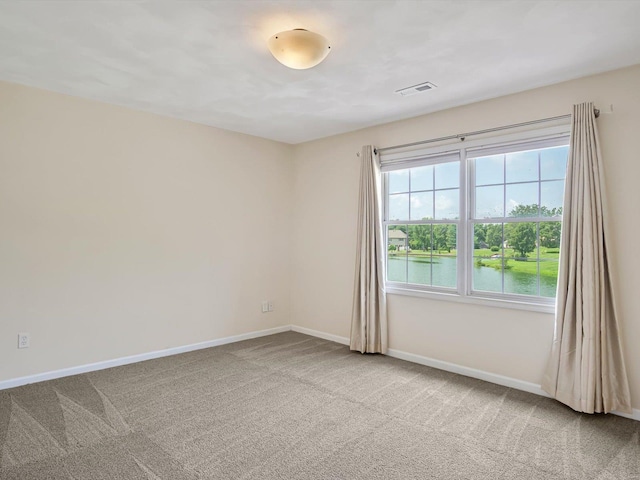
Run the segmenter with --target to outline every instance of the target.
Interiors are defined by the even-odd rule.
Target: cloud
[[[458,190],[453,190],[449,191],[436,193],[435,204],[436,211],[439,218],[457,218],[459,214],[458,196],[459,194]]]

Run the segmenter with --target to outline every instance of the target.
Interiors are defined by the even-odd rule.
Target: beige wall
[[[178,346],[289,324],[290,264],[288,246],[291,233],[292,146],[8,83],[0,83],[0,380]],[[31,333],[31,349],[17,350],[17,332]],[[276,311],[262,315],[261,300],[273,299]]]
[[[340,336],[349,336],[355,243],[355,222],[357,207],[359,160],[356,156],[362,145],[373,144],[381,147],[570,113],[572,104],[590,100],[602,108],[614,104],[615,114],[602,116],[598,122],[605,164],[613,235],[611,247],[615,281],[619,289],[619,314],[625,336],[626,357],[635,409],[640,407],[640,351],[636,347],[640,334],[640,258],[637,247],[640,231],[637,209],[640,202],[638,183],[640,172],[636,143],[640,126],[640,65],[630,68],[487,101],[295,146],[294,157],[295,178],[293,225],[292,319],[295,324]],[[395,295],[389,295],[389,328],[391,348],[539,384],[553,335],[553,315]],[[412,101],[400,97],[397,101]]]

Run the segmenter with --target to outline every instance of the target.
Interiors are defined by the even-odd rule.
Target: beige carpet
[[[233,344],[13,389],[0,392],[0,479],[63,479],[86,480],[117,479],[172,480],[215,479],[584,479],[592,480],[640,479],[640,423],[615,416],[590,416],[578,414],[552,400],[382,356],[366,356],[349,352],[346,346],[291,332]]]

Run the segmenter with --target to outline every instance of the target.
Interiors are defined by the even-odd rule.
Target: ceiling
[[[5,0],[0,2],[0,79],[133,108],[294,144],[601,72],[640,63],[640,1],[593,1],[397,0],[273,1],[251,0],[217,1],[31,1]],[[325,62],[309,70],[290,70],[274,60],[265,43],[274,32],[303,27],[329,37],[333,49]],[[403,98],[393,91],[425,81],[436,83],[438,89]]]

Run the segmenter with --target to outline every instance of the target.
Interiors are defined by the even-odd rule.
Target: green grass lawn
[[[538,265],[537,258],[538,254],[537,250],[529,254],[526,260],[515,259],[517,254],[513,249],[505,249],[504,253],[506,263],[505,268],[512,270],[510,271],[536,275],[538,271]],[[559,256],[558,249],[552,249],[540,247],[540,276],[557,277],[558,273],[558,262]],[[474,252],[474,264],[476,265],[489,267],[500,270],[502,267],[502,258],[489,258],[493,255],[503,253],[501,252],[492,252],[488,249],[476,249]]]
[[[540,247],[540,259],[548,259],[557,260],[559,257],[559,252],[558,248],[552,248]],[[474,249],[474,257],[484,257],[488,258],[496,254],[502,255],[502,251],[493,252],[489,249]],[[504,250],[504,254],[506,258],[515,258],[518,254],[512,249],[508,248]],[[528,255],[529,260],[535,260],[537,257],[537,249]]]
[[[450,253],[446,250],[442,250],[440,251],[434,250],[433,253],[434,256],[440,256],[457,257],[457,250],[452,248]],[[410,256],[430,256],[431,252],[428,250],[411,250],[409,253]],[[404,252],[399,252],[402,253]]]
[[[505,249],[504,252],[506,263],[506,268],[514,272],[525,273],[533,275],[537,275],[538,269],[538,264],[537,260],[538,254],[537,250],[529,254],[526,260],[522,260],[516,259],[517,253],[512,249]],[[558,273],[558,264],[559,254],[557,248],[550,248],[540,247],[540,276],[557,277]],[[474,265],[488,267],[500,270],[503,264],[502,258],[490,258],[494,255],[503,255],[502,251],[494,252],[489,249],[474,249]],[[419,257],[431,257],[431,252],[427,250],[411,250],[408,256]],[[433,252],[433,256],[457,257],[457,251],[453,248],[450,253],[445,250]],[[389,256],[403,256],[407,253],[403,251],[388,251]]]
[[[455,258],[457,254],[456,250],[452,249],[450,253],[444,250],[440,253],[438,251],[434,251],[432,256],[430,251],[416,250],[412,250],[407,254],[414,259],[413,261],[421,263],[432,263],[433,258],[433,263],[437,263],[437,257],[451,257]],[[407,253],[404,251],[389,251],[388,254],[389,257],[404,257]]]

